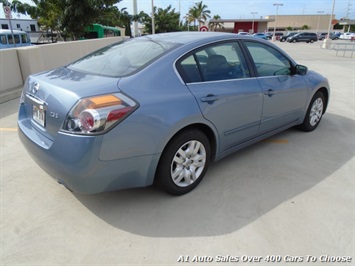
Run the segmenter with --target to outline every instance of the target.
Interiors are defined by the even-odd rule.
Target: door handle
[[[266,92],[264,92],[264,95],[266,95],[270,97],[271,97],[277,93],[273,90],[271,89],[270,89]]]
[[[211,104],[212,103],[215,101],[216,101],[220,98],[218,96],[214,95],[210,94],[212,95],[207,95],[206,97],[202,97],[200,98],[201,102],[206,102]]]

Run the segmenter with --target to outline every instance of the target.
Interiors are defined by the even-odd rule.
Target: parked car
[[[268,39],[265,34],[261,33],[256,33],[252,35],[255,37],[260,38],[266,40]]]
[[[291,32],[287,34],[280,37],[279,41],[281,42],[285,42],[287,39],[288,38],[295,35],[296,34],[298,33],[296,32]]]
[[[328,33],[319,33],[318,36],[318,40],[323,40],[327,37]]]
[[[247,32],[238,32],[237,35],[250,36],[251,34]]]
[[[279,40],[284,34],[280,32],[276,32],[275,35],[276,39]],[[272,39],[273,35],[273,33],[269,32],[265,34],[268,39]]]
[[[287,38],[287,42],[294,42],[292,43],[299,42],[303,42],[312,43],[317,41],[318,39],[317,34],[315,33],[305,32],[301,32],[303,33],[299,33]]]
[[[318,36],[318,40],[325,40],[323,39],[327,38],[328,33],[320,33]],[[334,33],[330,33],[330,38],[331,40],[335,40],[339,39],[339,35],[338,35]]]
[[[339,39],[348,40],[355,39],[355,33],[351,32],[348,32],[341,34],[339,38]]]
[[[32,46],[31,41],[28,33],[23,31],[17,30],[12,30],[14,31],[8,30],[0,29],[0,49],[14,48],[17,47]]]
[[[131,39],[104,48],[63,67],[29,76],[25,83],[20,101],[18,119],[19,137],[33,159],[60,183],[76,193],[95,193],[129,188],[150,186],[154,183],[173,195],[181,195],[194,189],[201,181],[211,163],[247,146],[291,127],[297,126],[304,131],[311,131],[317,128],[327,107],[329,98],[329,85],[327,79],[297,63],[277,46],[261,39],[220,32],[180,32],[150,35]]]

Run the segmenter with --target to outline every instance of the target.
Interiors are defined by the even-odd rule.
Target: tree
[[[174,8],[170,5],[165,9],[159,8],[154,7],[154,11],[155,31],[157,33],[169,32],[180,31],[179,22],[180,13],[176,12]],[[145,25],[145,29],[148,33],[152,33],[152,24],[151,17],[149,17],[146,13],[144,17],[143,15],[143,21]]]
[[[106,22],[110,22],[114,21],[114,16],[117,16],[119,10],[113,5],[118,3],[123,0],[60,0],[62,1],[54,0],[32,0],[35,6],[31,6],[27,4],[22,4],[19,0],[15,0],[10,4],[13,11],[25,14],[29,14],[33,19],[37,19],[39,24],[47,29],[54,30],[63,30],[73,37],[73,39],[77,39],[78,37],[82,36],[86,28],[94,23]],[[0,0],[2,3],[9,2],[6,0]]]
[[[210,31],[216,31],[218,29],[224,29],[224,24],[223,22],[219,22],[217,21],[221,19],[222,18],[218,15],[214,15],[216,16],[213,16],[213,20],[217,20],[214,22],[209,22],[209,25]]]
[[[194,22],[194,27],[196,27],[196,20],[198,23],[198,31],[200,28],[201,24],[205,23],[210,16],[209,14],[211,13],[210,10],[206,9],[208,8],[202,1],[194,4],[196,5],[190,9],[186,17],[188,22]]]
[[[74,39],[81,36],[86,28],[92,24],[100,21],[101,16],[103,16],[113,10],[113,5],[120,2],[122,0],[66,0],[62,1],[50,0],[61,3],[58,3],[63,11],[62,23],[61,27],[73,36]]]
[[[303,30],[308,30],[311,28],[307,25],[304,25],[300,28]]]

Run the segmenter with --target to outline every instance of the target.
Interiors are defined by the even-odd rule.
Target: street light
[[[318,18],[317,31],[319,33],[320,17],[322,13],[323,15],[324,11],[317,11],[318,15],[319,14]]]
[[[254,35],[254,18],[255,14],[258,14],[258,12],[251,12],[252,16],[253,14],[252,28],[252,32]]]
[[[276,39],[276,35],[275,37],[276,29],[277,20],[278,12],[278,8],[279,6],[283,6],[283,4],[281,3],[274,3],[273,6],[276,6],[276,13],[274,25],[274,31],[272,39],[273,43]]]

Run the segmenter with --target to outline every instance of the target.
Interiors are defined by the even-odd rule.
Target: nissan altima
[[[60,183],[76,193],[97,193],[156,184],[170,194],[181,195],[193,190],[201,181],[211,163],[262,139],[294,126],[304,131],[312,131],[318,126],[328,104],[330,89],[327,79],[295,61],[283,51],[271,43],[257,38],[227,33],[207,32],[180,32],[145,36],[127,40],[104,48],[60,68],[29,76],[26,81],[20,101],[18,123],[20,139],[35,161]]]

